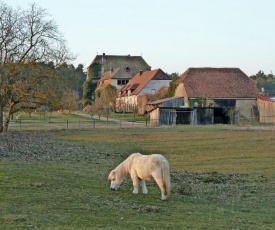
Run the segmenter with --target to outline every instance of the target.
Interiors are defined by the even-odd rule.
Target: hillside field
[[[5,135],[0,135],[0,223],[1,229],[148,229],[275,229],[275,130],[271,127],[258,128],[249,127],[214,125],[216,126],[188,126],[145,128],[110,128],[79,130],[11,131]],[[109,172],[133,152],[145,154],[159,153],[164,155],[170,163],[172,187],[171,194],[167,201],[160,201],[160,191],[154,182],[147,182],[148,194],[132,194],[131,179],[126,179],[117,192],[113,192],[107,179]]]

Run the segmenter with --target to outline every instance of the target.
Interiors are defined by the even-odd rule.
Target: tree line
[[[273,75],[272,70],[269,74],[265,74],[264,71],[261,70],[256,74],[249,77],[257,82],[257,86],[258,90],[262,92],[263,90],[266,94],[267,93],[275,94],[275,75]]]

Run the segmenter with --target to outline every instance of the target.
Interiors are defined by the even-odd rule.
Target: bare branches
[[[22,62],[26,63],[31,62],[53,62],[58,65],[62,62],[70,61],[75,58],[68,50],[66,46],[66,42],[59,30],[54,20],[50,19],[46,10],[39,7],[35,4],[31,5],[30,9],[25,11],[20,9],[14,10],[3,3],[0,3],[0,63],[17,63]]]
[[[19,45],[21,42],[18,35],[19,35],[20,27],[19,29],[20,22],[20,18],[18,12],[18,10],[14,10],[3,3],[0,3],[0,59],[1,63],[5,63],[12,59],[12,55],[13,56],[18,53],[17,49]]]
[[[6,106],[7,109],[5,125],[7,130],[10,115],[15,111],[27,103],[44,104],[50,104],[50,102],[57,102],[57,98],[60,98],[60,84],[58,83],[61,79],[57,76],[56,67],[72,60],[76,57],[70,53],[62,34],[60,33],[56,24],[49,16],[46,10],[39,7],[33,3],[28,10],[14,9],[4,3],[0,2],[0,132],[3,131],[3,115],[3,110]]]

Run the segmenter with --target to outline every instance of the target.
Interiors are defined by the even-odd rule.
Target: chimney
[[[105,53],[103,53],[102,58],[102,62],[106,61]]]
[[[140,76],[144,73],[143,72],[141,69],[139,72]]]

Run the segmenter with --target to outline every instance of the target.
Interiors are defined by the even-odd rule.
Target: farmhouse
[[[127,111],[132,111],[137,108],[139,114],[144,114],[146,104],[148,99],[148,94],[152,95],[156,94],[159,90],[164,90],[164,87],[168,87],[171,79],[162,69],[156,69],[151,71],[144,71],[146,72],[141,71],[132,78],[128,83],[128,84],[123,87],[119,90],[119,96],[117,99],[117,109],[119,110],[123,109]]]
[[[111,84],[111,85],[115,86],[118,90],[122,88],[124,85],[128,83],[130,79],[132,79],[131,73],[126,71],[122,68],[120,68],[112,69],[111,67],[110,71],[108,71],[104,72],[103,76],[98,80],[98,84],[96,90],[100,90],[107,86]]]
[[[243,72],[238,68],[188,68],[176,81],[177,86],[175,93],[175,98],[183,97],[183,102],[181,106],[169,108],[163,104],[158,107],[151,110],[150,113],[150,119],[154,120],[154,124],[158,120],[159,124],[163,124],[167,123],[167,120],[173,121],[171,124],[181,123],[179,119],[173,119],[169,116],[182,116],[182,124],[188,120],[188,115],[191,124],[200,124],[233,123],[240,117],[251,118],[256,113],[253,111],[257,110],[257,100],[258,92],[255,81],[251,79]],[[187,113],[184,115],[179,115],[179,109]],[[161,111],[167,115],[164,118]],[[174,100],[173,98],[168,100]]]
[[[97,55],[87,69],[87,80],[92,80],[93,83],[98,83],[101,79],[101,84],[105,84],[109,83],[119,88],[127,84],[129,80],[133,78],[140,70],[147,71],[152,69],[145,61],[142,56],[120,55],[107,55],[104,53],[101,55]]]

